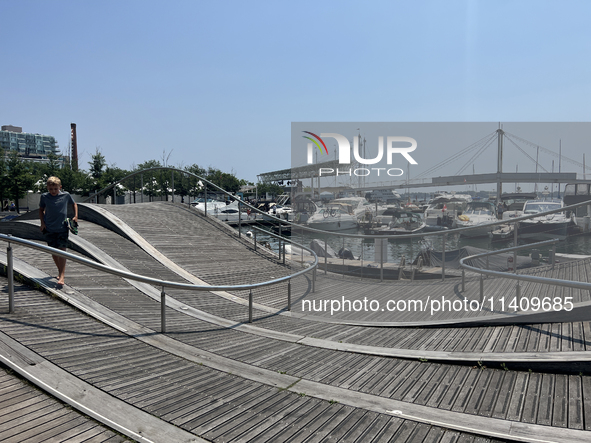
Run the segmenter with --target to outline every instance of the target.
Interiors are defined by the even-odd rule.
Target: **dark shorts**
[[[46,242],[47,242],[48,246],[59,249],[66,249],[69,235],[69,230],[64,232],[50,233],[51,232],[44,233],[44,237]]]

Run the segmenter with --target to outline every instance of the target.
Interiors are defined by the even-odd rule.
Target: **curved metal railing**
[[[311,249],[293,242],[291,243],[310,252],[314,260],[312,264],[297,272],[284,277],[258,283],[242,285],[219,285],[215,286],[203,285],[198,285],[168,281],[136,274],[107,266],[82,257],[77,256],[67,252],[10,235],[0,234],[0,240],[8,243],[7,254],[7,265],[9,300],[9,313],[14,313],[14,303],[13,254],[11,243],[15,243],[23,246],[68,259],[97,270],[128,279],[162,287],[161,296],[161,316],[162,332],[166,332],[165,319],[165,288],[172,288],[196,291],[218,291],[241,290],[249,290],[249,322],[252,322],[253,296],[251,290],[288,281],[288,310],[291,310],[291,279],[312,271],[314,283],[315,279],[315,271],[318,265],[318,257]],[[290,241],[288,238],[283,241]]]
[[[465,269],[480,274],[480,297],[479,301],[482,303],[484,299],[484,282],[483,275],[506,278],[517,281],[515,298],[519,299],[519,306],[521,306],[521,298],[522,296],[520,282],[530,282],[591,291],[591,283],[560,279],[527,275],[523,274],[517,274],[517,267],[515,262],[515,273],[496,271],[476,267],[465,264],[465,261],[477,258],[487,257],[492,255],[510,252],[514,252],[521,249],[537,247],[549,245],[554,245],[560,241],[557,239],[545,241],[488,252],[474,255],[462,258],[459,262],[462,269],[462,292],[465,292]],[[552,268],[554,268],[554,255],[553,253]]]

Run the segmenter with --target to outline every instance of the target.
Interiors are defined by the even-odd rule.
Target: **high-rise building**
[[[17,151],[18,155],[24,158],[36,161],[42,161],[47,160],[49,154],[52,153],[58,156],[63,161],[60,155],[59,147],[55,137],[52,136],[22,132],[22,127],[18,127],[10,125],[5,125],[1,127],[0,136],[0,147],[4,150],[6,154],[10,151]]]

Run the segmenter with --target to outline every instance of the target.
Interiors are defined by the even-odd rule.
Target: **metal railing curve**
[[[522,297],[521,291],[520,282],[530,282],[571,288],[591,291],[591,283],[545,277],[534,276],[516,273],[517,267],[514,262],[515,273],[490,270],[467,265],[465,261],[477,258],[487,257],[493,255],[511,252],[515,252],[518,250],[549,245],[554,245],[551,263],[553,270],[555,259],[555,244],[561,240],[555,239],[518,246],[472,255],[459,260],[460,267],[462,268],[462,292],[465,292],[465,270],[467,270],[480,274],[480,302],[484,301],[484,290],[483,275],[506,278],[517,281],[516,290],[516,298]]]
[[[94,269],[124,278],[150,284],[161,287],[161,332],[166,332],[165,299],[165,287],[198,291],[214,291],[249,290],[249,322],[252,322],[253,297],[252,290],[281,283],[287,281],[288,285],[288,310],[291,310],[291,279],[295,278],[308,272],[312,272],[313,288],[315,283],[316,271],[318,264],[318,257],[313,250],[284,238],[289,242],[310,252],[314,260],[308,267],[287,276],[253,284],[239,285],[197,285],[163,280],[113,268],[85,258],[77,256],[67,252],[7,234],[0,234],[0,240],[8,243],[7,252],[7,267],[9,302],[9,313],[14,313],[14,262],[11,242],[46,253],[63,257]]]

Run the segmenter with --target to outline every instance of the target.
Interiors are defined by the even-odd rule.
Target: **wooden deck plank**
[[[568,427],[569,425],[568,421],[569,411],[568,411],[570,404],[568,396],[569,396],[569,376],[560,374],[555,374],[555,387],[552,404],[553,408],[551,425],[555,427]]]
[[[552,374],[542,374],[542,380],[539,397],[537,408],[538,408],[537,415],[537,423],[545,425],[552,425],[553,417],[554,390],[556,389],[556,375]]]
[[[584,420],[582,384],[582,377],[578,375],[568,375],[568,427],[574,429],[584,429]]]
[[[529,382],[527,388],[527,396],[526,394],[523,410],[522,421],[529,423],[537,423],[537,417],[538,407],[540,403],[540,393],[542,389],[543,374],[535,373],[529,373]]]
[[[513,387],[511,398],[505,419],[513,421],[521,421],[522,419],[526,401],[526,394],[528,390],[528,385],[530,381],[529,373],[517,373]]]

